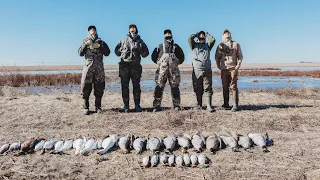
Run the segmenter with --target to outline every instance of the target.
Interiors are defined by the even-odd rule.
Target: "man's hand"
[[[95,43],[91,45],[93,46],[92,47],[96,49],[100,47],[100,44],[99,43]]]
[[[91,45],[92,44],[92,40],[88,39],[87,41],[86,39],[84,43],[87,45]]]
[[[235,68],[236,72],[237,71],[241,68],[240,67],[238,64]]]

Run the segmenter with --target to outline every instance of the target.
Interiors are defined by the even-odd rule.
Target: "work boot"
[[[154,107],[153,108],[153,112],[156,112],[161,111],[161,107],[160,106],[156,106]]]
[[[101,114],[102,113],[102,109],[100,107],[96,107],[96,108],[95,112]]]
[[[90,114],[89,109],[83,109],[83,114],[85,115],[89,115]]]
[[[135,107],[136,112],[142,112],[142,107],[138,104],[136,104]]]
[[[129,105],[124,105],[123,110],[126,114],[127,113],[129,112]]]
[[[211,106],[212,102],[212,96],[211,95],[206,97],[207,111],[211,112],[215,111],[212,109],[212,104]]]
[[[173,110],[177,111],[181,110],[180,106],[177,106],[173,108],[175,109]]]
[[[233,112],[238,111],[239,110],[238,106],[239,96],[238,90],[234,91],[233,92],[233,98],[234,104],[231,110]]]
[[[85,98],[84,100],[83,109],[84,107],[83,114],[85,115],[89,115],[89,98]]]
[[[197,95],[199,94],[196,95],[197,101],[197,105],[192,109],[197,110],[201,110],[202,108],[202,95]]]

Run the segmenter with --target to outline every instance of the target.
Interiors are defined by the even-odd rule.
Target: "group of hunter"
[[[129,84],[131,79],[133,91],[135,110],[139,112],[143,110],[140,104],[141,93],[140,82],[142,73],[141,58],[146,58],[149,54],[149,49],[138,33],[137,25],[131,24],[127,36],[118,43],[114,51],[117,56],[120,57],[119,68],[119,76],[121,80],[122,99],[124,104],[123,111],[129,113]],[[105,73],[103,61],[103,56],[110,56],[110,50],[107,44],[99,37],[95,26],[88,26],[88,38],[84,39],[82,44],[78,51],[79,55],[85,57],[85,62],[82,75],[81,84],[81,92],[84,102],[83,106],[85,115],[89,115],[89,97],[93,87],[95,99],[95,113],[102,113],[101,106],[101,100],[104,93],[105,85]],[[179,87],[181,80],[180,71],[178,66],[184,62],[185,58],[184,53],[180,46],[174,42],[171,30],[168,29],[164,31],[164,41],[155,48],[151,55],[152,61],[158,65],[155,75],[156,86],[154,90],[153,112],[161,111],[161,104],[164,88],[167,81],[169,81],[173,105],[174,110],[180,110],[180,91]],[[196,95],[197,104],[193,109],[202,109],[202,98],[204,93],[208,112],[213,112],[212,105],[212,69],[210,57],[210,53],[216,41],[212,35],[205,31],[201,31],[197,33],[189,36],[188,42],[192,52],[192,68],[193,66],[192,78],[193,88]],[[221,78],[222,82],[224,103],[220,108],[234,111],[238,111],[239,94],[237,86],[238,74],[243,58],[240,46],[237,42],[233,41],[230,31],[226,29],[223,33],[221,42],[216,49],[215,58],[217,67],[221,70]],[[230,90],[232,91],[233,103],[232,109],[229,105],[229,98]]]

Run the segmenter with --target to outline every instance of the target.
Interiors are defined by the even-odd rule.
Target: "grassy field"
[[[4,74],[0,74],[0,86],[10,86],[14,87],[29,86],[50,86],[73,85],[80,84],[81,78],[81,73],[76,73],[54,74],[23,74],[19,72],[4,72]],[[306,71],[280,71],[258,70],[242,70],[239,72],[240,76],[306,76],[316,78],[320,78],[320,70]],[[142,78],[144,80],[153,80],[155,72],[154,70],[144,70]],[[117,80],[118,76],[118,72],[107,72],[107,75],[105,79],[106,82],[113,82]],[[193,71],[181,71],[181,74],[187,74],[191,75]],[[211,73],[215,76],[219,76],[221,71],[214,71]]]
[[[198,130],[205,134],[212,132],[220,133],[226,128],[239,133],[255,132],[260,133],[268,132],[274,142],[274,146],[269,148],[270,153],[263,153],[261,149],[256,146],[250,154],[244,151],[236,153],[224,148],[213,155],[207,151],[203,152],[212,160],[212,165],[205,169],[196,168],[158,167],[145,169],[140,167],[139,162],[146,155],[150,155],[150,152],[145,152],[141,155],[131,154],[122,154],[119,150],[113,151],[102,156],[93,153],[88,156],[75,156],[73,151],[68,155],[39,154],[39,153],[16,157],[11,153],[6,156],[0,156],[0,179],[320,179],[320,93],[320,89],[303,89],[299,90],[289,89],[240,91],[240,111],[233,113],[229,111],[219,111],[212,113],[201,111],[187,110],[195,104],[195,98],[193,93],[182,93],[182,105],[185,110],[176,113],[170,109],[172,103],[170,93],[165,91],[163,102],[163,107],[169,107],[165,111],[154,113],[148,111],[139,113],[120,113],[117,109],[122,107],[121,93],[115,92],[105,92],[103,99],[103,114],[92,114],[88,116],[81,115],[81,96],[77,94],[70,94],[58,93],[46,95],[29,95],[16,88],[8,87],[0,87],[0,145],[7,141],[12,142],[19,140],[23,141],[35,137],[49,138],[55,136],[55,139],[66,138],[74,138],[80,135],[88,135],[102,138],[109,134],[125,135],[131,133],[140,136],[154,135],[160,137],[171,132],[195,134]],[[153,92],[143,92],[141,105],[146,108],[150,108],[152,104]],[[214,91],[213,106],[222,105],[222,93],[219,89]],[[94,100],[92,96],[90,100],[92,105]]]

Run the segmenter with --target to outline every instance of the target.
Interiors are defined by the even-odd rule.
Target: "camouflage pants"
[[[164,53],[162,57],[160,59],[158,63],[159,66],[156,72],[155,76],[156,88],[155,87],[153,106],[156,107],[160,107],[161,105],[162,98],[163,94],[163,90],[168,80],[171,88],[171,92],[173,104],[174,107],[179,107],[180,105],[180,92],[179,87],[181,79],[180,75],[180,71],[178,67],[178,60],[175,55],[176,54],[170,53]]]
[[[212,96],[213,92],[212,91],[212,70],[199,70],[193,69],[192,77],[194,93],[195,91],[196,95],[201,95],[201,97],[204,93],[205,92],[207,96]]]
[[[131,79],[133,87],[133,92],[134,100],[135,104],[140,104],[141,92],[140,83],[142,72],[142,67],[140,63],[122,62],[120,62],[119,65],[119,76],[121,79],[122,98],[125,105],[129,106],[129,89],[130,79]]]
[[[82,77],[81,82],[81,90],[83,99],[88,100],[92,90],[92,87],[94,87],[94,94],[96,98],[96,107],[101,107],[101,99],[104,93],[105,85],[105,75],[103,61],[99,60],[85,60],[85,64],[83,67]],[[87,101],[84,106],[86,106],[83,108],[88,108],[89,105]]]

